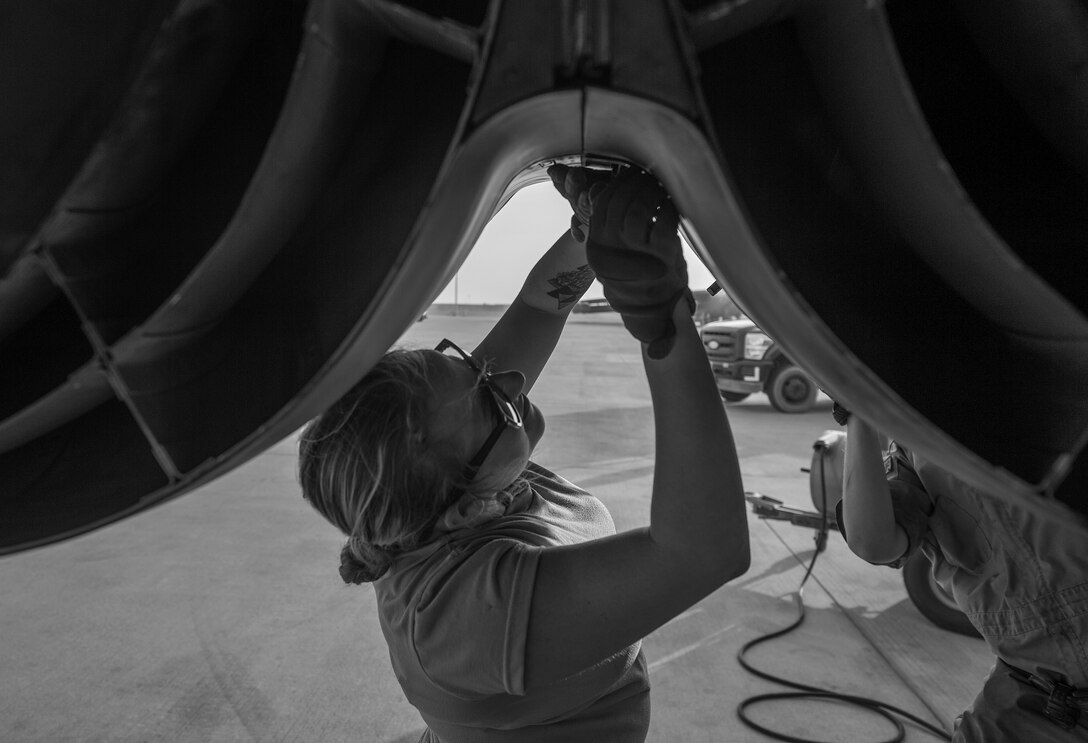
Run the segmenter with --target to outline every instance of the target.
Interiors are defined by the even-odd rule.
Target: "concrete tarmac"
[[[337,573],[340,538],[301,498],[295,477],[295,440],[292,436],[227,476],[177,500],[75,540],[0,560],[0,742],[31,741],[349,741],[415,743],[424,726],[401,696],[376,619],[372,588],[343,586]],[[910,604],[897,572],[864,564],[833,534],[804,592],[808,618],[798,631],[754,650],[749,660],[767,671],[831,690],[879,698],[946,727],[974,695],[992,661],[981,641],[948,633],[927,623]],[[734,658],[743,642],[790,623],[796,615],[795,593],[813,550],[812,532],[783,522],[764,522],[749,514],[753,560],[750,571],[653,633],[644,641],[654,690],[650,741],[769,741],[741,724],[736,705],[750,695],[786,690],[743,671]],[[603,498],[621,530],[647,523],[653,464],[652,413],[637,347],[614,316],[576,316],[531,396],[547,417],[548,430],[534,458]],[[748,490],[760,491],[800,508],[811,508],[806,473],[813,440],[833,425],[826,397],[808,414],[783,416],[757,395],[728,408]],[[775,731],[825,741],[886,741],[894,732],[889,723],[866,711],[828,702],[792,701],[756,707],[751,716]],[[446,336],[468,348],[483,337],[493,318],[433,316],[409,329],[403,342],[422,348]],[[908,724],[906,741],[936,740]]]

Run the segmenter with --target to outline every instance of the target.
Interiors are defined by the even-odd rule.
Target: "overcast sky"
[[[571,210],[566,202],[547,181],[520,190],[491,221],[462,265],[455,282],[451,281],[435,301],[439,303],[482,304],[508,304],[516,295],[525,276],[535,262],[564,230],[569,229]],[[714,278],[693,252],[685,248],[690,284],[693,289],[706,289]],[[603,297],[600,283],[595,282],[586,294],[587,298]]]

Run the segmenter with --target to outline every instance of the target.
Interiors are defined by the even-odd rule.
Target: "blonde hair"
[[[380,579],[397,555],[426,542],[437,520],[463,486],[459,465],[436,448],[427,445],[429,391],[431,387],[426,351],[396,350],[388,352],[356,386],[304,429],[300,438],[298,476],[304,498],[324,517],[349,537],[341,552],[340,575],[346,583],[363,583]]]

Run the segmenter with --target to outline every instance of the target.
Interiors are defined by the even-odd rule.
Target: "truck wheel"
[[[815,383],[801,368],[793,365],[787,365],[775,369],[767,383],[766,392],[773,407],[780,412],[789,413],[801,413],[810,409],[815,401],[818,391]]]
[[[727,402],[739,402],[749,398],[749,393],[745,393],[725,391],[720,390],[720,394],[723,400]]]
[[[977,631],[949,594],[933,579],[930,562],[922,552],[916,552],[905,564],[902,570],[904,582],[911,601],[926,618],[939,627],[969,637],[981,637]]]

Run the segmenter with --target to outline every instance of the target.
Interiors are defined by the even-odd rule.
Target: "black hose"
[[[798,617],[793,623],[783,629],[762,635],[744,644],[737,655],[737,661],[748,673],[799,691],[763,694],[745,698],[737,707],[738,718],[749,728],[772,738],[793,743],[821,743],[812,739],[796,737],[771,730],[756,723],[747,716],[747,709],[756,704],[773,701],[795,699],[822,699],[851,704],[867,709],[887,719],[896,729],[895,736],[879,743],[901,743],[905,737],[905,727],[899,717],[907,719],[941,740],[952,740],[946,731],[898,707],[867,697],[843,694],[789,680],[757,669],[746,660],[745,655],[752,648],[760,644],[785,635],[800,627],[806,617],[803,596],[804,585],[811,575],[820,551],[818,547],[809,563],[795,596],[798,608]],[[826,483],[823,469],[825,461],[820,457],[820,473],[823,521],[816,540],[818,545],[826,542],[828,527]]]

